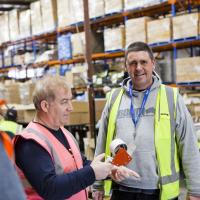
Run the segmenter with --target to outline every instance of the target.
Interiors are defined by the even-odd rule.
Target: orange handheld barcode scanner
[[[130,154],[127,150],[128,147],[127,147],[126,143],[122,140],[118,138],[114,140],[113,140],[110,145],[110,149],[113,156],[113,158],[111,162],[113,165],[120,166],[125,166],[129,164],[129,162],[133,159]]]

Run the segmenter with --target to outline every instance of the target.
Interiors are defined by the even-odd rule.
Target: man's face
[[[52,127],[58,128],[61,126],[66,125],[69,121],[69,117],[70,113],[73,109],[72,104],[72,95],[71,90],[67,90],[63,88],[58,88],[55,92],[55,100],[49,103],[49,111],[48,109],[49,122],[51,123]]]
[[[126,68],[128,73],[132,80],[134,87],[134,89],[139,90],[143,90],[149,87],[152,83],[152,73],[154,69],[154,64],[156,63],[152,60],[151,59],[147,51],[138,51],[136,52],[130,52],[127,57],[126,64]]]

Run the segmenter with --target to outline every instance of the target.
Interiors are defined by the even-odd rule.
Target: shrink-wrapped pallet
[[[57,4],[56,0],[40,0],[41,4],[42,14],[43,27],[43,31],[46,32],[55,30],[57,22]]]
[[[173,39],[187,38],[190,37],[198,36],[198,31],[200,26],[199,23],[199,13],[194,13],[190,14],[187,14],[179,16],[177,16],[172,18],[173,32]]]
[[[187,58],[180,58],[176,59],[176,82],[199,82],[200,80],[200,57],[189,57]]]
[[[105,0],[105,14],[115,13],[117,12],[121,12],[123,9],[123,0]]]
[[[154,43],[165,42],[169,42],[171,39],[171,33],[172,35],[171,26],[171,18],[164,18],[162,19],[154,20],[147,22],[147,39],[148,43]]]
[[[72,54],[71,39],[71,33],[67,33],[69,34],[64,34],[58,37],[57,40],[58,48],[57,46],[58,50],[58,59],[61,60],[71,59],[72,58]]]
[[[41,6],[40,1],[35,1],[37,2],[34,2],[30,4],[31,14],[31,20],[32,34],[34,35],[41,34],[43,32],[43,28],[42,17]]]
[[[24,38],[32,36],[31,35],[31,15],[30,17],[31,13],[29,8],[28,10],[21,11],[19,14],[19,24],[20,34],[20,38]]]
[[[105,9],[104,0],[89,0],[89,16],[90,18],[94,18],[102,16],[104,16],[105,12]]]
[[[19,39],[20,30],[19,29],[19,11],[15,9],[10,11],[9,12],[9,26],[10,38],[11,40],[15,40]]]
[[[1,29],[0,34],[0,44],[4,42],[6,42],[10,40],[9,27],[9,19],[8,12],[3,13],[5,14],[0,15],[0,25]]]
[[[118,26],[120,27],[113,28],[109,28],[104,30],[104,45],[105,51],[121,50],[122,49],[125,47],[125,31],[124,26]]]
[[[127,20],[125,24],[126,38],[126,45],[127,47],[130,43],[138,41],[147,42],[147,21],[148,21],[151,19],[147,17],[142,17],[140,18],[136,18]]]

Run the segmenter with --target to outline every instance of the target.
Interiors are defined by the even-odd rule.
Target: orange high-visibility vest
[[[21,134],[16,136],[14,139],[14,144],[15,146],[17,142],[20,137],[22,137],[25,139],[31,139],[33,140],[43,147],[49,154],[55,166],[55,168],[56,174],[60,174],[69,173],[75,170],[81,169],[83,167],[82,158],[78,147],[73,137],[70,132],[63,128],[61,128],[70,146],[71,150],[71,154],[52,134],[51,132],[41,125],[40,124],[31,122],[27,127]],[[19,174],[25,189],[25,191],[27,195],[27,199],[36,200],[42,200],[43,198],[39,196],[36,192],[28,182],[24,175],[22,171],[18,168],[18,172]],[[67,199],[69,200],[86,200],[87,198],[87,190],[83,190],[79,192]]]
[[[14,153],[13,148],[13,146],[10,138],[7,133],[6,133],[2,131],[0,131],[0,139],[2,142],[6,152],[9,158],[12,159],[14,154],[12,153]]]

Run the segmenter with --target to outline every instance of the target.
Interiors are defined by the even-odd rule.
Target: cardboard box
[[[72,12],[72,8],[71,10],[72,5],[72,1],[68,0],[59,0],[58,2],[57,0],[57,5],[58,21],[58,27],[60,28],[68,26],[73,23]]]
[[[35,85],[35,84],[30,81],[28,81],[24,83],[20,83],[19,85],[20,99],[20,103],[25,105],[28,104],[32,104],[32,95]]]
[[[124,0],[124,9],[127,10],[136,9],[146,7],[157,4],[160,4],[161,1],[159,0],[141,0],[137,1],[129,0]]]
[[[31,12],[29,8],[28,10],[22,11],[19,13],[19,24],[20,34],[20,38],[24,38],[32,36],[31,35]]]
[[[139,18],[136,18],[127,20],[125,24],[126,36],[126,46],[127,46],[132,43],[137,41],[141,41],[146,43],[147,41],[147,22],[151,20],[150,19],[149,17],[143,17]]]
[[[103,16],[105,15],[105,11],[104,6],[105,8],[104,1],[105,0],[89,0],[89,17],[91,18],[100,17],[98,16]]]
[[[82,22],[84,21],[84,14],[83,1],[81,0],[72,1],[70,0],[59,0],[58,2],[57,0],[57,4],[58,22],[58,27],[61,28],[68,26],[75,23]],[[77,12],[74,12],[75,11]]]
[[[11,103],[20,104],[20,100],[19,89],[19,84],[17,83],[7,83],[9,84],[5,84],[5,90],[6,88],[5,95],[5,99],[8,104],[13,104]]]
[[[84,20],[84,13],[83,0],[74,0],[76,1],[71,1],[72,5],[71,10],[72,19],[72,23],[74,23],[83,22]],[[74,11],[78,11],[79,12],[74,12]]]
[[[43,31],[42,13],[41,9],[41,5],[40,1],[35,1],[37,2],[34,2],[30,4],[31,14],[31,20],[32,34],[34,35],[41,34]]]
[[[4,14],[0,15],[0,25],[1,29],[0,34],[0,44],[1,44],[10,40],[9,25],[9,17],[8,12],[4,12]]]
[[[200,57],[189,57],[187,58],[182,58],[176,59],[176,82],[199,82],[200,78]]]
[[[84,55],[85,51],[85,37],[84,32],[80,32],[82,33],[78,33],[72,34],[71,38],[72,50],[72,55],[75,56]]]
[[[69,125],[82,124],[88,124],[89,122],[89,105],[88,101],[80,101],[74,100],[72,103],[73,107],[73,111],[70,115]],[[96,121],[98,121],[100,119],[103,109],[105,105],[106,101],[105,99],[95,99],[95,105]]]
[[[45,32],[51,31],[55,30],[57,22],[57,4],[56,0],[40,0],[42,13],[43,30]]]
[[[154,43],[165,42],[169,42],[171,39],[172,32],[171,29],[171,18],[164,18],[162,19],[150,21],[147,22],[147,39],[148,43]]]
[[[172,16],[173,32],[173,39],[186,38],[191,37],[198,36],[200,24],[199,23],[199,18],[200,14],[198,13],[193,13],[191,14],[187,14],[179,16],[173,17]]]
[[[104,30],[104,45],[105,51],[120,50],[124,48],[125,46],[125,30],[124,26],[118,26],[120,27],[113,28],[109,28]]]
[[[76,33],[71,35],[72,53],[73,57],[83,55],[85,54],[85,44],[86,46],[85,39],[85,32],[79,32],[81,33]],[[91,34],[91,49],[92,53],[94,53],[103,52],[104,50],[103,33],[98,33],[94,31],[92,31]]]
[[[105,0],[105,14],[120,12],[123,10],[123,0]]]
[[[76,88],[83,88],[87,87],[87,65],[85,64],[76,64],[72,69],[71,71],[73,76],[73,87]]]
[[[19,39],[20,32],[19,27],[19,11],[16,9],[9,11],[9,26],[10,38],[11,40],[15,40]]]

